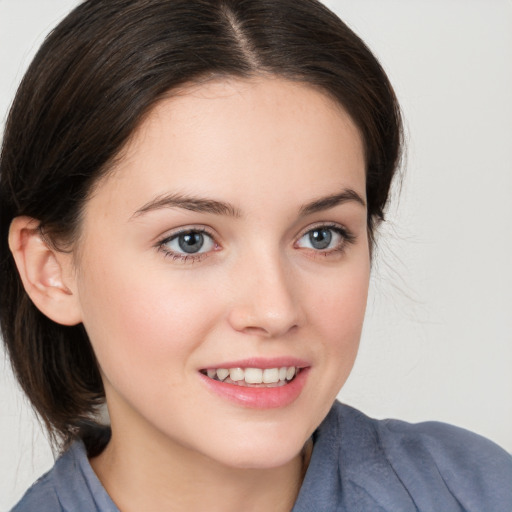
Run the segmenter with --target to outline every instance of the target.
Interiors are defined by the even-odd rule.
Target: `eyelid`
[[[326,256],[337,253],[342,253],[347,247],[355,242],[357,237],[347,227],[342,224],[330,221],[331,222],[322,222],[320,221],[308,226],[299,232],[294,243],[294,246],[299,249],[310,252],[315,255],[321,255]],[[340,246],[336,248],[321,250],[323,249],[314,249],[299,247],[297,245],[300,240],[310,232],[320,228],[325,229],[330,229],[337,232],[342,237],[342,242]]]
[[[328,221],[319,221],[321,222],[316,222],[302,229],[297,236],[295,240],[298,240],[311,231],[321,228],[332,229],[337,231],[341,233],[345,238],[350,239],[355,239],[355,235],[344,225],[336,222]]]
[[[221,244],[218,241],[218,237],[214,230],[208,226],[202,225],[185,225],[173,229],[160,236],[154,246],[166,256],[172,258],[173,261],[180,260],[183,262],[196,262],[204,259],[209,256],[214,252],[222,248]],[[336,222],[319,221],[312,224],[301,230],[295,239],[294,247],[318,255],[328,256],[329,254],[341,253],[346,249],[347,245],[354,243],[357,237],[344,225]],[[211,238],[214,244],[214,248],[208,251],[195,253],[175,252],[165,247],[165,245],[179,236],[185,234],[194,232],[206,235]],[[320,228],[334,230],[342,237],[342,243],[337,247],[323,250],[298,247],[297,244],[302,238],[310,232]]]
[[[180,260],[183,262],[192,262],[199,261],[209,256],[213,252],[222,247],[217,240],[218,237],[214,234],[212,229],[203,225],[185,225],[172,230],[159,237],[154,245],[156,249],[164,254],[164,256],[172,258],[173,261]],[[214,249],[206,252],[190,253],[175,252],[165,247],[166,244],[180,236],[189,233],[199,233],[207,236],[212,239],[214,245]]]
[[[159,235],[156,239],[155,245],[161,244],[161,243],[172,239],[179,235],[191,232],[196,232],[209,235],[212,238],[216,240],[219,238],[215,231],[210,227],[206,225],[200,224],[194,224],[190,225],[185,225],[170,229],[164,232],[164,234]]]

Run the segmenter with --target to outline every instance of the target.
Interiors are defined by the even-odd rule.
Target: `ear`
[[[9,246],[12,253],[25,290],[37,308],[45,315],[57,323],[71,326],[81,322],[81,310],[76,290],[75,275],[73,266],[72,255],[52,248],[45,240],[39,229],[39,221],[29,217],[21,216],[13,219],[9,233]]]

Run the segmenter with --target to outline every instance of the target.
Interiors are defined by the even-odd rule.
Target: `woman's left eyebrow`
[[[303,216],[309,215],[317,212],[326,210],[347,202],[355,202],[366,208],[366,202],[357,192],[352,189],[344,189],[339,193],[330,195],[316,199],[304,205],[300,209],[300,215]]]

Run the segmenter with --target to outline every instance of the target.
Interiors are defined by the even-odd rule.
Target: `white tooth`
[[[296,368],[294,367],[290,367],[287,369],[286,378],[287,380],[291,380],[295,375],[296,371]]]
[[[262,383],[263,377],[263,371],[262,369],[254,368],[246,368],[245,371],[245,381],[250,384],[258,384]]]
[[[243,369],[241,368],[230,368],[229,373],[231,380],[235,381],[239,381],[244,380],[245,373]]]
[[[279,380],[281,381],[285,381],[286,379],[287,371],[287,367],[283,367],[279,369]]]
[[[229,375],[229,370],[227,369],[221,368],[216,371],[218,379],[222,381]]]
[[[208,377],[213,379],[214,377],[215,379],[216,374],[216,370],[214,369],[208,369],[207,372]]]
[[[279,380],[279,369],[277,368],[273,368],[269,369],[265,369],[263,372],[263,376],[262,377],[263,383],[277,383]]]

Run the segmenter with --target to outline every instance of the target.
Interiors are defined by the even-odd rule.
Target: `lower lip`
[[[276,387],[248,387],[231,384],[226,383],[212,379],[200,373],[199,375],[210,390],[223,398],[242,406],[250,408],[261,409],[270,409],[284,407],[294,402],[299,396],[305,384],[309,372],[309,368],[303,368],[295,378],[284,386]]]

